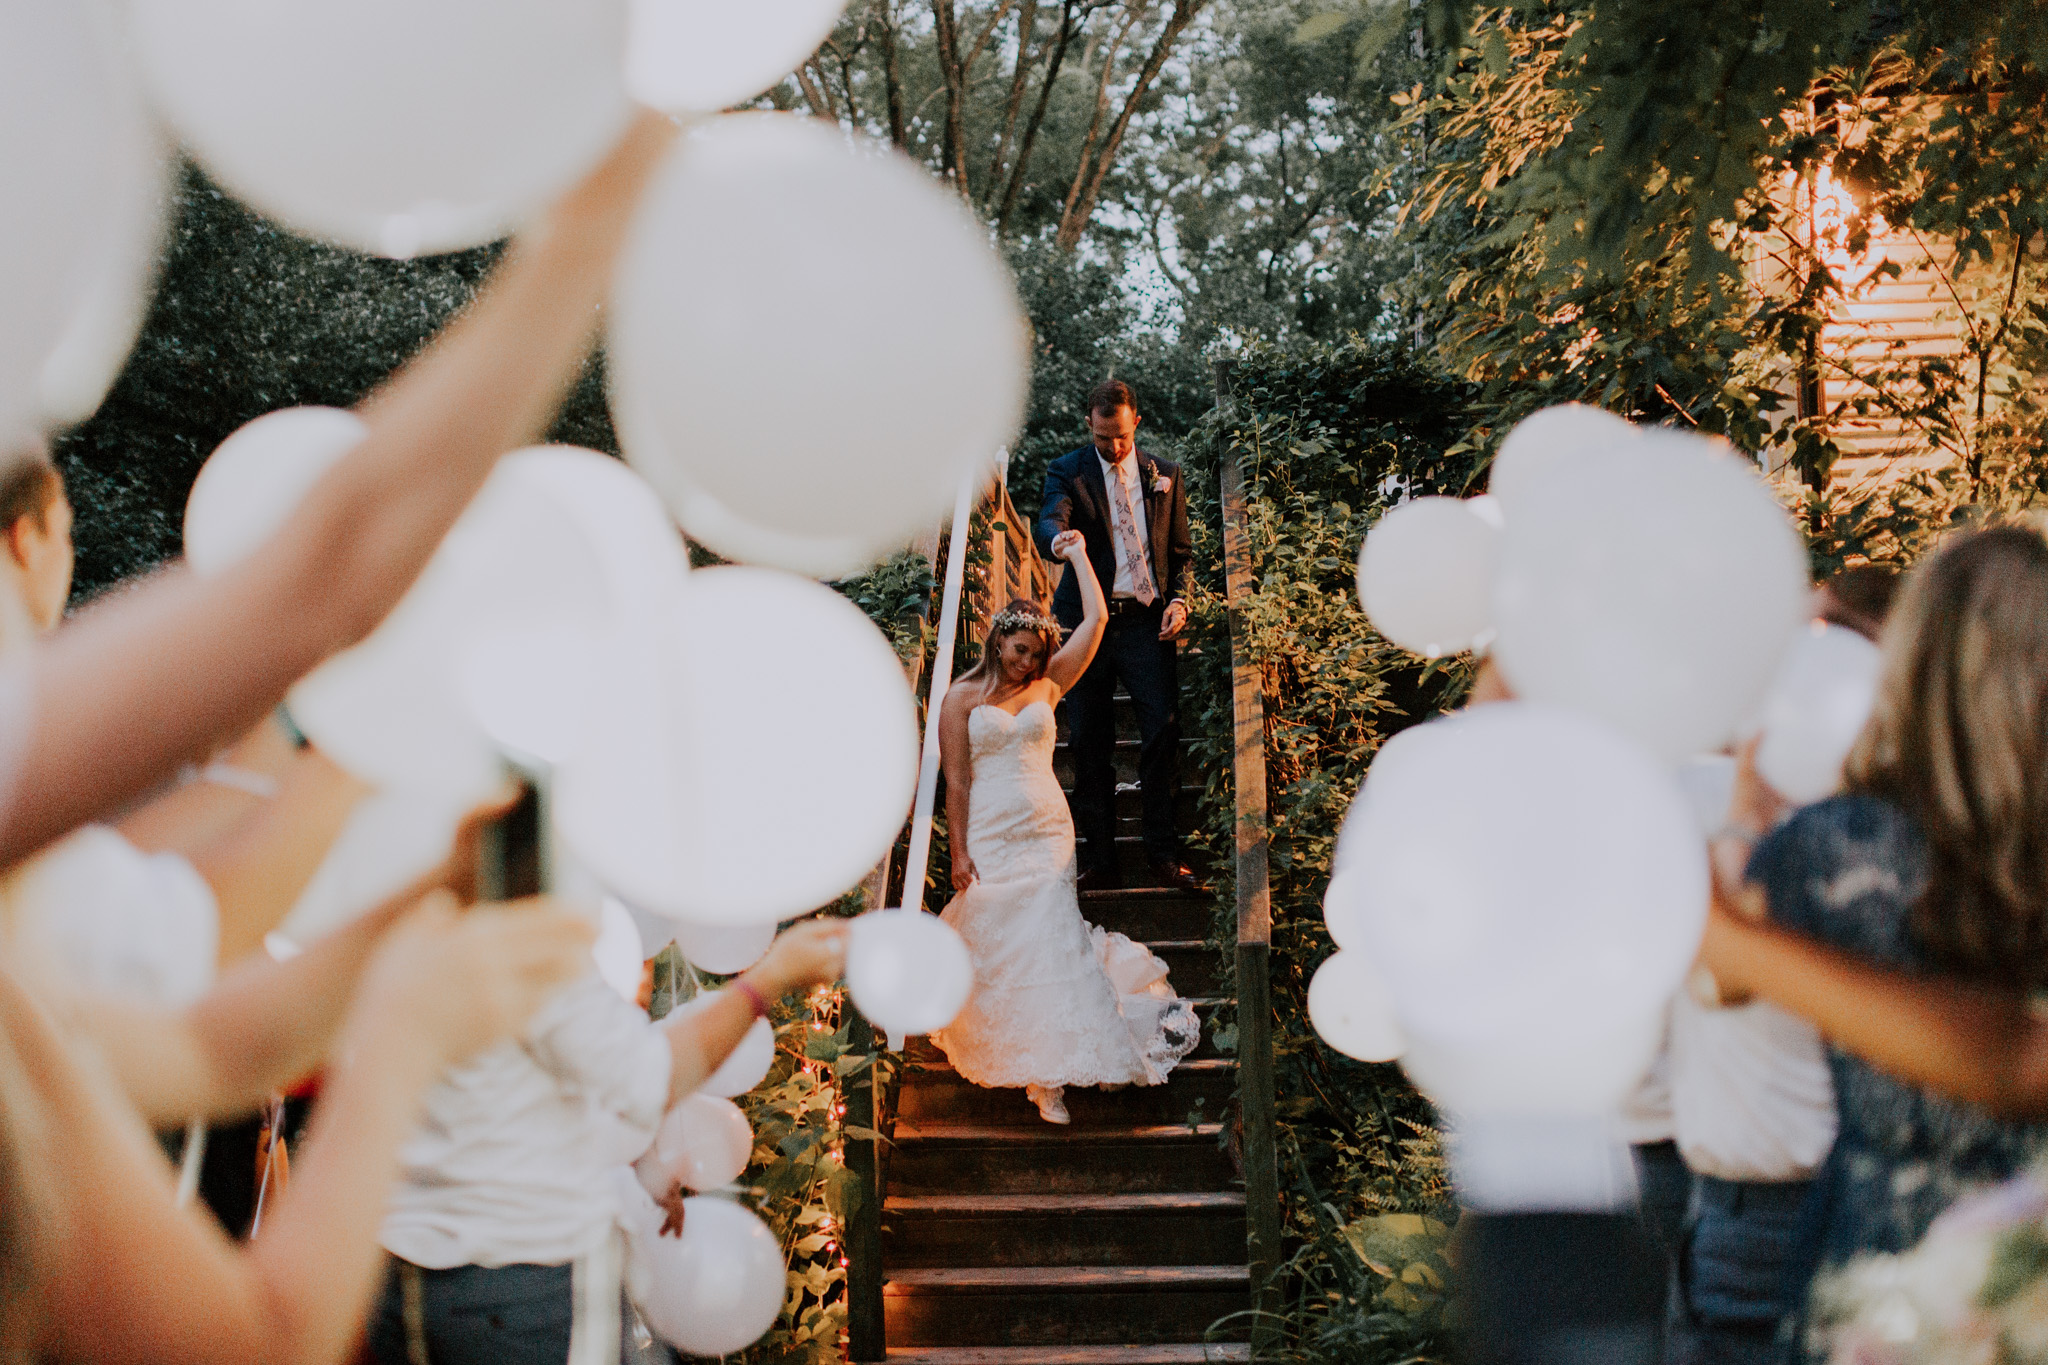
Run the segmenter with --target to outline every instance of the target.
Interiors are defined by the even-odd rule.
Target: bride
[[[1190,1004],[1170,990],[1165,963],[1141,945],[1083,921],[1076,894],[1075,835],[1067,801],[1053,773],[1056,701],[1085,671],[1101,641],[1107,611],[1100,583],[1086,561],[1082,534],[1068,530],[1050,548],[1074,567],[1084,598],[1084,618],[1063,648],[1058,625],[1035,604],[1019,598],[994,617],[978,664],[947,691],[941,712],[941,740],[956,896],[941,916],[966,940],[975,964],[975,991],[965,1010],[935,1040],[964,1079],[986,1087],[1022,1087],[1049,1123],[1069,1123],[1062,1092],[1066,1085],[1159,1085],[1199,1041],[1199,1023]]]

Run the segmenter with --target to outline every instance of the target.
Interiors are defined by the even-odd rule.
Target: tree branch
[[[1032,113],[1026,125],[997,216],[996,230],[999,237],[1004,234],[1023,184],[1037,135],[1047,112],[1050,96],[1075,30],[1075,15],[1077,0],[1062,0],[1061,24],[1053,45],[1047,71]]]
[[[1079,198],[1070,197],[1059,230],[1057,242],[1063,250],[1073,250],[1092,215],[1104,179],[1113,165],[1133,116],[1184,31],[1205,5],[1208,0],[1175,0],[1173,11],[1157,39],[1117,119],[1089,167],[1087,151],[1084,146],[1083,170],[1088,176]]]

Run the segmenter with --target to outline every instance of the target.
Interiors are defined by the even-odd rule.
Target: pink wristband
[[[767,1018],[770,1012],[769,1002],[753,984],[742,977],[736,977],[728,984],[744,994],[749,1000],[755,1018]]]

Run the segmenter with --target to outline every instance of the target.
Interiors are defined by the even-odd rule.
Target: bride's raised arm
[[[1065,694],[1087,669],[1101,643],[1107,616],[1107,605],[1099,579],[1087,558],[1085,540],[1080,532],[1070,530],[1060,534],[1052,542],[1052,553],[1068,561],[1069,572],[1075,574],[1085,614],[1065,644],[1048,661],[1046,676]]]

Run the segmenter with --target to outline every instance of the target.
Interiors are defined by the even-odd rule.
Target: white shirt
[[[1619,1111],[1619,1128],[1622,1139],[1633,1145],[1648,1144],[1671,1140],[1675,1135],[1675,1120],[1669,1073],[1669,1027],[1667,1022],[1665,1039],[1649,1069]]]
[[[187,859],[173,853],[146,854],[108,826],[90,825],[81,828],[24,866],[9,885],[16,932],[40,960],[53,965],[74,985],[174,1009],[189,1005],[207,993],[215,980],[219,947],[219,911],[213,891]]]
[[[564,1263],[592,1253],[607,1239],[619,1211],[612,1171],[647,1150],[667,1106],[673,1056],[664,1033],[593,973],[561,991],[543,1007],[522,1038],[499,1044],[445,1074],[427,1093],[422,1122],[400,1150],[401,1175],[389,1202],[380,1242],[391,1253],[426,1268]]]
[[[1838,1128],[1834,1094],[1821,1038],[1813,1025],[1765,1001],[1727,1008],[1707,1008],[1681,994],[1672,1011],[1670,1076],[1677,1143],[1687,1164],[1694,1172],[1727,1180],[1779,1182],[1808,1177],[1830,1151]]]
[[[1114,500],[1116,493],[1110,485],[1114,482],[1121,482],[1129,501],[1140,546],[1149,543],[1144,494],[1139,481],[1138,459],[1135,452],[1120,463],[1113,464],[1102,457],[1099,446],[1096,451],[1102,469],[1107,495]],[[1132,568],[1121,540],[1115,533],[1116,518],[1113,507],[1108,509],[1116,570],[1110,596],[1115,597],[1131,597],[1135,595]],[[1153,575],[1155,590],[1164,591],[1155,571]]]

